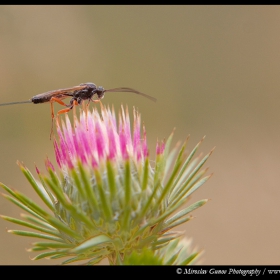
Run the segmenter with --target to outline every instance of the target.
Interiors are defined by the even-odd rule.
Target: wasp
[[[100,100],[104,97],[106,92],[129,92],[141,95],[155,102],[156,102],[156,98],[138,91],[134,89],[126,87],[114,88],[105,90],[102,86],[97,86],[93,83],[83,83],[78,86],[67,88],[54,90],[46,92],[33,96],[30,100],[24,101],[5,103],[0,104],[0,106],[11,105],[18,104],[31,103],[37,104],[50,102],[51,107],[52,127],[53,129],[54,110],[53,105],[54,101],[67,108],[61,110],[57,112],[58,116],[60,114],[66,113],[73,109],[74,106],[80,104],[84,101],[100,102]],[[69,104],[64,103],[62,100],[71,97]],[[51,129],[51,135],[53,130]]]

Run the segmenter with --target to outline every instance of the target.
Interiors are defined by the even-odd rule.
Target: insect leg
[[[69,112],[71,110],[72,110],[75,105],[78,105],[78,103],[75,99],[72,104],[69,108],[63,109],[57,112],[58,115]],[[67,104],[66,106],[68,106]]]
[[[96,100],[92,100],[92,99],[90,100],[94,103],[99,103],[101,108],[102,110],[103,108],[103,107],[102,103],[100,99]]]
[[[64,106],[68,106],[68,105],[64,103],[61,99],[54,97],[53,96],[50,100],[51,105],[51,109],[52,119],[54,118],[54,112],[53,103],[56,102]]]
[[[50,100],[51,107],[51,111],[52,123],[51,128],[50,139],[52,138],[53,132],[53,126],[54,114],[54,110],[53,103],[56,102],[64,106],[68,106],[68,105],[64,103],[61,99],[54,97],[53,96]]]

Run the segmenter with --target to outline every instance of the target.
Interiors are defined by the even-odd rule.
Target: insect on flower
[[[138,94],[143,96],[155,102],[156,98],[143,93],[131,88],[125,87],[115,88],[106,90],[101,86],[97,86],[93,83],[83,83],[78,86],[74,86],[74,87],[55,90],[50,91],[33,96],[30,100],[24,101],[5,103],[0,104],[0,106],[29,103],[33,103],[36,104],[50,102],[51,106],[51,110],[52,124],[51,135],[53,130],[53,126],[54,112],[53,103],[56,102],[68,108],[64,109],[57,112],[58,115],[68,112],[76,105],[80,105],[83,101],[88,100],[88,105],[90,101],[95,102],[99,102],[104,96],[106,92],[130,92]],[[69,104],[64,103],[62,100],[69,97],[71,97]]]

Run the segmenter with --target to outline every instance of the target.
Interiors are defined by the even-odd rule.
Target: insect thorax
[[[91,83],[83,83],[85,84],[80,84],[80,86],[85,85],[87,86],[84,89],[75,91],[73,94],[73,97],[82,100],[86,100],[91,99],[96,92],[97,88],[95,84]]]

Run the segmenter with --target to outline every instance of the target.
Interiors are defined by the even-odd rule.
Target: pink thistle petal
[[[119,125],[119,130],[120,146],[120,151],[123,158],[126,159],[128,158],[127,145],[127,138],[126,138],[124,126],[123,121],[121,117],[121,115],[120,114]]]
[[[149,156],[148,147],[147,147],[146,132],[144,124],[143,126],[143,137],[142,148],[143,154],[145,158]]]
[[[156,154],[159,155],[160,153],[160,145],[158,140],[157,139],[156,148]]]
[[[166,142],[162,141],[161,149],[161,153],[162,155],[165,149],[165,143]]]
[[[86,160],[83,149],[83,142],[81,129],[82,131],[83,127],[79,125],[78,121],[77,120],[76,125],[77,125],[75,129],[75,133],[73,136],[73,141],[75,149],[75,153],[72,158],[73,165],[76,160],[79,160],[84,163],[86,162]],[[68,160],[68,164],[70,163]]]
[[[97,122],[96,125],[96,146],[99,158],[100,159],[104,158],[105,154],[104,136],[104,134],[102,132],[102,130],[101,126],[99,122]]]
[[[57,121],[57,133],[59,138],[60,146],[60,162],[65,164],[66,163],[67,163],[69,159],[67,158],[69,157],[68,152],[67,144],[65,140],[65,138]]]
[[[90,148],[90,156],[95,158],[95,161],[98,157],[97,149],[96,144],[96,140],[95,125],[94,118],[91,116],[88,123],[88,141]]]
[[[142,151],[140,143],[139,144],[136,149],[136,157],[137,161],[140,161],[142,158]]]
[[[84,141],[85,143],[84,139],[85,140],[80,134],[78,138],[79,139],[77,153],[77,157],[82,163],[86,163],[87,161],[86,155],[84,151],[85,146]]]
[[[94,157],[92,157],[91,160],[91,165],[93,168],[97,168],[98,166],[98,164]]]
[[[40,174],[40,170],[36,167],[38,166],[35,166],[36,171],[38,175]]]
[[[156,149],[156,153],[157,155],[161,155],[164,151],[165,147],[165,144],[162,140],[160,144],[158,140],[157,139]]]
[[[54,167],[48,158],[46,158],[45,162],[45,166],[47,170],[50,169],[52,169],[52,171],[55,171],[55,168]]]
[[[113,105],[112,107],[112,111],[111,112],[108,106],[108,109],[110,117],[110,121],[111,121],[115,130],[117,131],[117,124],[116,117]]]
[[[126,138],[124,129],[121,128],[120,132],[119,130],[120,146],[120,150],[121,154],[124,159],[128,159],[128,155],[127,148]]]
[[[75,155],[73,156],[77,157],[78,160],[79,158],[79,142],[77,138],[77,134],[76,136],[77,131],[75,129],[75,134],[73,134],[73,142],[75,149]]]
[[[126,112],[127,113],[123,114],[124,125],[124,129],[126,138],[127,147],[128,151],[132,152],[133,151],[132,140],[130,126],[130,120],[129,116],[128,107],[126,107]]]
[[[88,138],[88,131],[87,129],[88,125],[85,120],[85,115],[83,114],[80,119],[80,123],[77,135],[79,139],[79,146],[80,158],[83,163],[86,163],[87,161],[87,156],[91,154],[89,141]]]
[[[134,108],[133,116],[134,114],[134,122],[133,139],[133,148],[136,153],[137,160],[139,160],[141,156],[141,151],[140,134],[140,118],[138,113],[137,113]]]
[[[75,153],[75,148],[73,144],[72,130],[68,116],[66,116],[66,125],[62,120],[62,126],[64,141],[63,146],[64,144],[65,150],[65,155],[66,162],[69,162],[72,158]]]
[[[108,140],[109,150],[108,158],[111,159],[115,158],[115,157],[117,153],[117,144],[116,137],[114,133],[114,130],[112,126],[114,124],[110,123],[109,123],[107,127]]]
[[[69,169],[73,169],[74,168],[74,164],[72,159],[68,156],[66,160],[66,163]]]
[[[55,139],[54,140],[54,147],[56,160],[60,168],[62,167],[62,161],[59,147]]]
[[[75,152],[75,147],[73,139],[73,133],[71,124],[69,119],[67,115],[66,118],[66,126],[64,128],[64,135],[66,143],[68,143],[68,148],[71,155],[75,155],[76,151]]]

